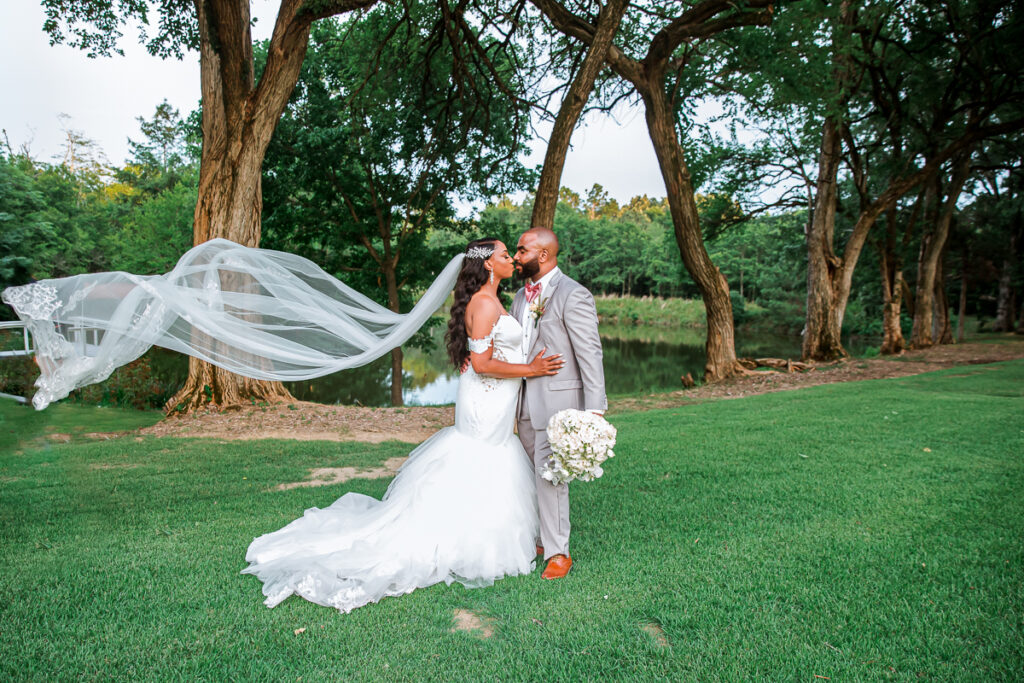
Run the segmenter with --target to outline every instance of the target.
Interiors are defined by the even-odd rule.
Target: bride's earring
[[[493,274],[493,270],[490,271],[489,279],[489,283],[492,284],[493,284],[494,280]]]

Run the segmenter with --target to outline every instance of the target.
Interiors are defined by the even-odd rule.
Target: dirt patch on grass
[[[491,638],[494,634],[493,620],[489,617],[485,617],[468,610],[457,608],[453,614],[454,625],[449,631],[453,633],[461,631],[482,639]]]
[[[139,464],[129,463],[120,464],[106,463],[91,463],[89,466],[90,469],[97,470],[133,469],[139,467]]]
[[[454,423],[454,407],[377,408],[354,406],[327,405],[298,401],[291,404],[267,406],[251,406],[222,412],[206,411],[185,415],[173,415],[152,426],[139,430],[139,434],[161,437],[192,437],[233,440],[272,439],[379,442],[394,440],[410,443],[420,443],[439,429]]]
[[[662,626],[656,622],[649,622],[641,626],[641,630],[648,634],[653,639],[657,646],[665,648],[671,646]]]
[[[108,440],[135,433],[128,431],[119,431],[117,432],[90,432],[82,435],[84,438],[92,440]]]
[[[380,467],[363,469],[352,467],[322,468],[314,468],[310,470],[310,476],[308,480],[277,485],[273,490],[282,491],[296,488],[324,486],[342,483],[354,479],[371,479],[393,477],[407,458],[403,457],[396,457],[387,459]]]

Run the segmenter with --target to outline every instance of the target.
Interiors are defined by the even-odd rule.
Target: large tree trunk
[[[1015,330],[1015,310],[1014,293],[1012,283],[1014,267],[1014,261],[1012,257],[1015,238],[1011,237],[1011,244],[1003,261],[998,282],[997,303],[997,313],[991,329],[997,332],[1008,332]]]
[[[914,315],[915,307],[914,293],[904,277],[900,282],[901,287],[903,294],[903,299],[904,305],[910,318],[913,319]]]
[[[628,4],[627,0],[610,0],[600,11],[593,41],[588,48],[585,58],[562,102],[549,139],[541,175],[538,185],[531,220],[531,226],[552,228],[558,201],[560,181],[571,137],[580,116],[593,88],[596,77],[604,66],[606,55]]]
[[[827,280],[827,289],[816,296],[816,300],[827,302],[827,308],[821,305],[814,316],[817,327],[818,355],[804,353],[804,360],[825,360],[843,357],[847,354],[839,342],[845,313],[852,287],[853,273],[870,231],[884,211],[889,210],[905,190],[906,183],[901,181],[890,185],[875,202],[862,209],[847,241],[841,258],[834,256],[828,261]],[[805,330],[804,349],[808,348],[809,330]],[[816,283],[816,287],[825,287],[824,283]],[[812,317],[808,314],[808,328]],[[826,353],[830,348],[832,353]]]
[[[837,303],[837,277],[844,263],[834,253],[833,241],[837,203],[837,176],[841,155],[841,137],[837,121],[829,116],[824,122],[814,205],[812,216],[806,237],[806,244],[808,256],[806,317],[802,347],[802,360],[833,360],[848,355],[841,343],[841,323]]]
[[[829,338],[840,338],[846,308],[852,288],[853,273],[869,234],[881,213],[890,208],[899,197],[888,192],[873,204],[862,210],[855,224],[844,249],[840,267],[836,269],[832,278],[832,285],[834,305],[834,312],[829,318],[829,323],[833,326],[828,332]]]
[[[715,381],[747,371],[737,362],[735,350],[735,336],[733,314],[727,281],[712,261],[704,245],[693,188],[676,132],[671,111],[659,76],[638,88],[644,102],[647,125],[664,181],[677,244],[684,264],[700,291],[706,310],[707,327],[705,381]]]
[[[924,266],[923,262],[933,242],[944,215],[944,204],[941,178],[937,176],[927,180],[924,184],[924,203],[925,209],[923,219],[924,225],[918,250],[917,267],[917,281],[915,285],[915,304],[912,315],[913,324],[911,342],[911,348],[917,348],[913,343],[915,338],[919,336],[918,327],[923,321],[927,321],[929,328],[928,336],[930,340],[933,313],[932,296],[920,298],[922,285],[921,279]],[[919,310],[919,306],[927,306],[929,310],[925,313]],[[930,280],[928,285],[930,292],[934,287],[934,280]]]
[[[209,0],[196,3],[200,36],[200,55],[203,141],[197,205],[194,216],[194,245],[220,237],[248,246],[258,246],[260,237],[261,191],[261,168],[264,155],[278,120],[297,81],[306,50],[312,18],[298,17],[301,0],[283,0],[274,30],[266,68],[258,86],[255,81],[248,1]],[[280,382],[259,381],[239,376],[191,357],[186,385],[165,405],[165,411],[187,411],[211,404],[221,409],[253,401],[281,402],[293,399]]]
[[[403,406],[403,377],[402,372],[403,352],[400,346],[391,350],[392,365],[391,386],[391,406]],[[387,258],[381,265],[385,278],[389,309],[397,313],[400,312],[399,295],[395,259]]]
[[[917,201],[903,229],[903,237],[898,246],[898,213],[894,205],[886,212],[886,235],[879,242],[880,266],[882,279],[883,299],[883,338],[880,350],[882,354],[899,354],[905,349],[905,343],[901,323],[901,316],[904,293],[907,289],[903,271],[903,250],[912,233],[921,201]]]
[[[956,341],[961,344],[965,338],[965,322],[967,299],[967,287],[966,264],[966,259],[965,257],[961,276],[957,324]]]
[[[835,254],[834,245],[835,222],[838,205],[837,178],[841,158],[844,121],[835,113],[825,117],[823,124],[814,202],[805,240],[808,255],[806,311],[801,354],[804,361],[830,361],[848,356],[841,342],[842,321],[846,300],[841,290],[846,262]],[[840,4],[839,24],[833,27],[832,44],[833,48],[831,82],[832,94],[837,100],[831,104],[838,111],[845,111],[848,98],[847,85],[851,77],[852,62],[839,45],[841,36],[845,35],[854,23],[855,9],[851,0],[842,0]]]
[[[928,348],[935,343],[933,328],[934,293],[936,284],[936,275],[949,233],[957,201],[970,172],[971,160],[970,149],[966,149],[954,164],[955,170],[944,199],[940,191],[935,193],[935,202],[942,202],[937,218],[931,230],[926,230],[921,242],[916,288],[914,319],[910,343],[913,348]]]
[[[848,355],[840,342],[845,311],[851,292],[853,274],[868,236],[880,215],[891,208],[902,192],[895,189],[895,185],[891,185],[876,201],[862,209],[847,241],[841,258],[832,254],[830,243],[827,250],[819,243],[813,251],[809,246],[809,259],[815,250],[819,256],[831,255],[825,260],[827,278],[822,282],[815,282],[814,287],[822,289],[814,294],[814,308],[811,304],[811,287],[809,282],[807,326],[804,342],[804,360],[833,360]]]
[[[828,326],[819,333],[822,338],[839,340],[846,308],[851,293],[853,273],[869,234],[881,214],[891,209],[895,202],[904,194],[927,176],[932,167],[926,167],[909,177],[901,179],[894,179],[875,201],[863,207],[844,247],[842,258],[833,255],[834,262],[829,261],[828,281],[831,306],[824,318],[824,324]],[[919,302],[915,302],[905,291],[903,299],[907,302],[908,310],[912,306],[919,307]],[[824,360],[829,357],[823,355],[816,358],[806,355],[804,360]],[[900,279],[900,287],[904,287],[905,281]],[[804,343],[806,348],[807,342],[806,337]]]
[[[1024,237],[1024,225],[1021,225],[1021,214],[1017,213],[1014,218],[1009,237],[1009,245],[1005,252],[1003,261],[1001,265],[998,283],[996,317],[992,327],[993,331],[1007,332],[1014,331],[1016,310],[1015,293],[1013,285],[1014,275],[1017,268],[1022,237]],[[1024,314],[1019,322],[1024,326]]]
[[[882,354],[900,354],[906,346],[901,326],[901,319],[903,284],[903,271],[896,255],[883,253],[881,255],[881,263],[883,294],[883,338],[880,350]]]
[[[950,304],[946,289],[944,258],[940,256],[936,277],[934,293],[934,304],[935,308],[934,319],[934,338],[938,344],[950,344],[954,343],[950,315]]]

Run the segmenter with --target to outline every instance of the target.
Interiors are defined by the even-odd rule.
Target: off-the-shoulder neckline
[[[467,330],[466,333],[468,339],[477,341],[481,340],[485,340],[493,336],[494,330],[499,322],[500,322],[501,318],[506,317],[511,318],[515,320],[514,316],[507,312],[505,312],[498,317],[492,325],[492,327],[489,333],[483,337],[479,338],[472,338]]]

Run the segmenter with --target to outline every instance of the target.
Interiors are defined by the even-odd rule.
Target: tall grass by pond
[[[615,325],[632,325],[683,328],[702,328],[706,327],[705,306],[700,299],[667,298],[606,295],[595,296],[595,302],[600,322]],[[765,312],[764,308],[755,303],[743,301],[737,297],[733,298],[734,316],[739,320],[758,317]]]
[[[703,327],[705,323],[705,308],[701,300],[673,298],[643,297],[603,295],[594,298],[599,318],[602,323],[673,327]]]

